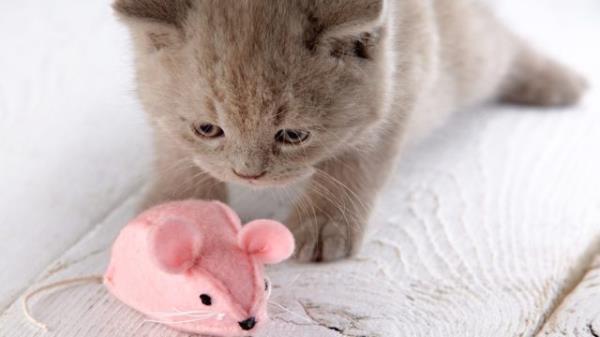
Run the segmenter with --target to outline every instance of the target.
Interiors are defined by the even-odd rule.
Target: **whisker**
[[[197,317],[204,316],[211,316],[215,315],[215,313],[205,312],[196,312],[190,311],[188,312],[162,312],[151,313],[154,315],[165,317],[172,317],[189,316],[193,316]]]
[[[201,318],[188,320],[180,321],[166,321],[156,320],[146,319],[142,322],[144,323],[148,323],[167,324],[171,324],[169,325],[176,324],[183,324],[197,322],[209,319],[211,317],[206,317],[208,318]]]
[[[310,323],[314,323],[314,322],[303,316],[291,310],[280,304],[273,302],[269,302],[270,305],[273,305],[288,313],[305,321],[306,322]]]
[[[225,313],[219,312],[212,312],[212,314],[216,315],[218,320],[222,320],[226,315]],[[199,313],[208,312],[204,310],[199,310],[201,311],[192,311],[190,312],[195,312]],[[175,308],[175,310],[180,311],[178,308]]]
[[[147,323],[170,324],[183,324],[197,322],[207,320],[212,318],[216,318],[218,320],[223,320],[226,314],[222,313],[218,313],[202,311],[188,311],[186,312],[181,311],[177,312],[160,312],[154,313],[165,318],[184,318],[189,317],[192,319],[178,320],[173,321],[156,319],[147,319],[143,320],[142,324]]]
[[[317,174],[321,174],[323,178],[329,179],[329,181],[341,187],[342,187],[345,192],[345,193],[351,201],[353,200],[359,203],[360,206],[366,211],[369,209],[365,203],[358,195],[355,191],[342,182],[338,179],[334,177],[330,174],[323,170],[317,168]]]
[[[287,287],[290,287],[294,285],[300,278],[301,274],[297,274],[294,278],[290,283],[288,283]]]

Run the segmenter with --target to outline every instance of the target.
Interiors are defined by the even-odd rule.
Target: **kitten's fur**
[[[298,202],[287,223],[296,235],[299,259],[329,261],[352,255],[358,249],[374,198],[386,179],[401,143],[426,133],[443,122],[455,110],[489,100],[548,106],[572,104],[578,100],[584,88],[584,81],[570,70],[531,49],[504,27],[477,2],[468,0],[431,1],[409,0],[117,0],[114,7],[131,29],[136,48],[139,94],[155,128],[158,176],[145,206],[168,200],[190,198],[226,199],[225,181],[247,182],[233,173],[232,168],[247,175],[267,174],[253,184],[279,185],[310,176],[306,193]],[[279,146],[273,136],[281,129],[305,129],[312,133],[307,143],[295,146]],[[212,123],[224,129],[225,136],[215,140],[200,139],[191,129],[199,123]]]

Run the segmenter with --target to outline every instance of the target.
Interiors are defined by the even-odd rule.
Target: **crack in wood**
[[[368,317],[359,315],[349,312],[343,308],[339,308],[339,310],[327,311],[344,319],[350,323],[345,327],[340,327],[332,325],[331,322],[326,322],[314,315],[311,311],[313,309],[317,310],[323,308],[317,304],[311,303],[304,303],[298,299],[298,302],[308,317],[317,325],[336,332],[343,337],[376,337],[379,335],[365,335],[364,332],[357,323],[361,321],[370,318]],[[347,332],[353,330],[358,330],[359,334],[351,334]]]
[[[307,327],[316,325],[316,323],[301,323],[288,319],[280,317],[277,317],[273,319],[273,320],[296,326],[305,326]]]
[[[314,324],[330,330],[335,331],[343,337],[347,337],[347,336],[343,334],[343,330],[335,327],[332,328],[331,326],[323,322],[316,317],[312,315],[312,314],[308,309],[306,304],[299,300],[297,300],[297,301],[302,308],[306,316],[310,318],[314,323]]]
[[[593,323],[589,323],[587,326],[590,333],[593,337],[600,337],[596,331],[595,330],[592,324]]]
[[[600,236],[595,238],[581,255],[580,258],[573,262],[573,267],[568,277],[564,280],[562,289],[557,290],[557,294],[553,302],[552,300],[547,310],[541,313],[539,322],[532,336],[538,336],[546,324],[572,292],[583,282],[588,272],[594,269],[594,258],[600,255]]]

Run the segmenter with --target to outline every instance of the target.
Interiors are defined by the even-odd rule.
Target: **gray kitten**
[[[432,1],[415,0],[117,0],[113,6],[130,28],[135,45],[139,95],[154,127],[157,156],[156,180],[145,206],[168,200],[190,198],[227,199],[225,182],[237,182],[254,186],[278,186],[308,178],[307,187],[287,222],[297,240],[297,257],[304,261],[330,261],[353,255],[359,247],[375,197],[387,178],[402,144],[425,134],[445,121],[452,111],[490,100],[545,106],[558,106],[576,103],[586,84],[577,74],[532,49],[507,29],[478,2],[467,0]]]

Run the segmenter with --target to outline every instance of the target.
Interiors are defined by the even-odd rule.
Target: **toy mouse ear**
[[[276,264],[290,257],[293,253],[295,244],[294,239],[290,231],[285,226],[278,222],[270,220],[256,220],[245,225],[238,234],[238,240],[240,247],[264,264]]]
[[[195,263],[200,254],[202,239],[201,235],[194,225],[180,220],[167,220],[163,223],[155,226],[150,230],[149,237],[149,244],[150,254],[160,268],[166,272],[175,274],[184,272],[191,268]]]

